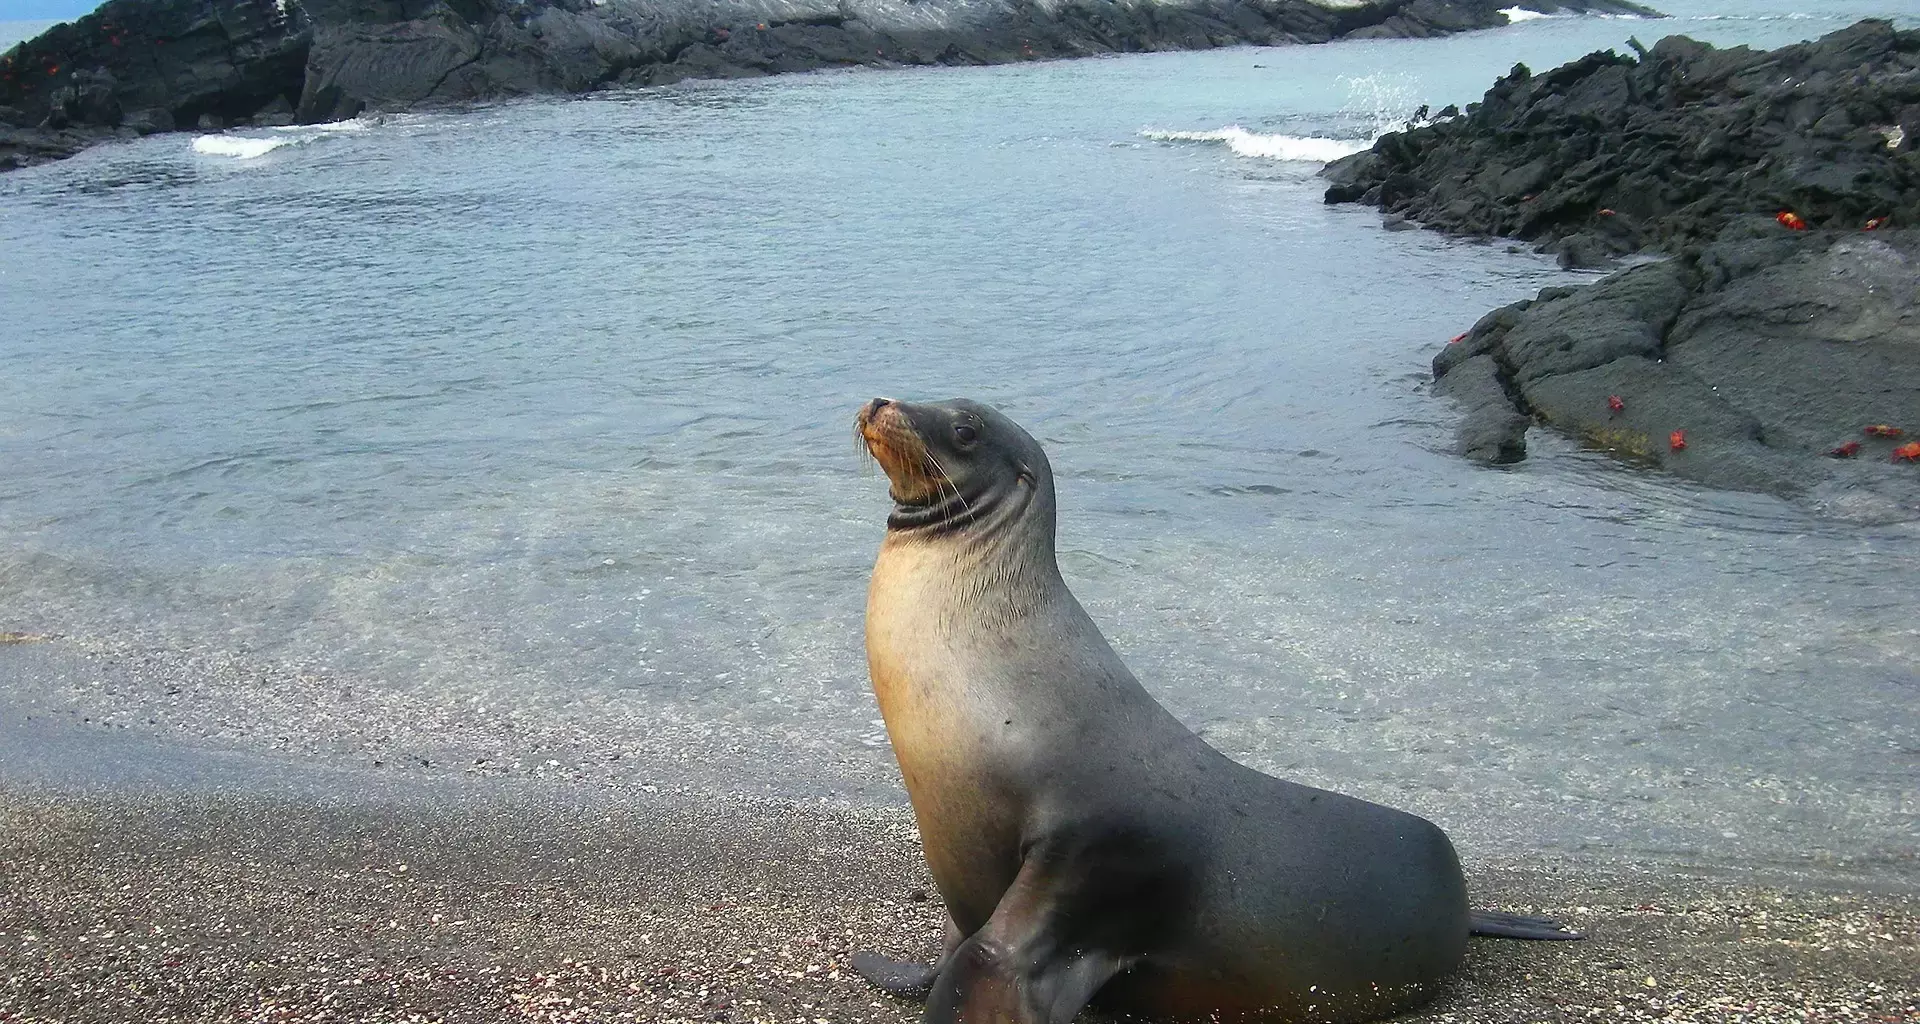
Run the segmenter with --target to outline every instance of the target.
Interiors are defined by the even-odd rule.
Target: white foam
[[[192,150],[203,155],[222,156],[238,159],[255,159],[281,147],[299,141],[293,138],[257,138],[221,135],[206,135],[193,138]]]
[[[1140,133],[1143,137],[1159,141],[1203,142],[1224,143],[1237,155],[1284,161],[1298,161],[1324,163],[1357,153],[1371,147],[1371,140],[1363,141],[1281,135],[1271,135],[1249,132],[1237,125],[1230,125],[1221,129],[1210,131],[1180,131],[1144,130]]]
[[[1507,17],[1510,24],[1531,20],[1548,18],[1550,15],[1516,6],[1511,8],[1503,9],[1499,12]]]
[[[348,120],[315,124],[302,124],[279,126],[273,126],[269,130],[286,133],[301,133],[311,135],[331,133],[345,133],[366,131],[370,126],[367,121],[358,118]]]
[[[245,160],[256,159],[285,146],[308,144],[331,135],[362,132],[371,128],[371,122],[359,119],[320,124],[276,126],[266,128],[267,135],[205,135],[194,137],[191,146],[196,153]]]

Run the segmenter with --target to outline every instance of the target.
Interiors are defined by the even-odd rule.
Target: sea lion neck
[[[928,503],[896,501],[887,519],[888,535],[930,541],[936,540],[978,547],[989,546],[1018,538],[1023,543],[1043,543],[1049,554],[1052,550],[1055,511],[1050,480],[1023,473],[1010,478],[989,480],[982,486],[944,488],[937,499]]]

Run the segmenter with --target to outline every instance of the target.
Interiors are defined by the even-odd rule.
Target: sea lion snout
[[[909,505],[923,504],[938,496],[944,481],[944,475],[937,475],[925,443],[903,404],[886,398],[875,398],[861,408],[856,417],[856,431],[867,450],[878,462],[889,477],[891,495],[898,504]]]
[[[924,443],[902,403],[884,397],[876,397],[863,406],[856,415],[856,433],[871,454],[878,459],[891,476],[895,476],[896,463],[905,461],[901,456],[914,455],[913,462],[924,460]]]

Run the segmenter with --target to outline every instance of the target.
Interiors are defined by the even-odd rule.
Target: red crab
[[[1687,446],[1687,442],[1684,430],[1676,429],[1670,433],[1669,440],[1671,450],[1676,451],[1684,450]]]
[[[1893,460],[1913,462],[1920,461],[1920,442],[1911,442],[1894,449],[1892,454]]]
[[[1617,395],[1610,395],[1607,399],[1607,405],[1611,412],[1616,414],[1622,412],[1625,407],[1623,399]]]
[[[1896,438],[1902,436],[1903,431],[1899,428],[1884,424],[1875,424],[1864,427],[1864,433],[1869,436],[1888,438]]]
[[[1458,344],[1465,340],[1469,336],[1466,331],[1451,338],[1448,344]]]
[[[1864,225],[1863,230],[1868,231],[1872,231],[1877,230],[1886,224],[1888,218],[1883,216],[1870,219]]]
[[[1779,223],[1791,230],[1798,231],[1806,230],[1808,223],[1799,215],[1791,211],[1782,211],[1775,217]]]
[[[1857,455],[1863,446],[1857,441],[1848,441],[1831,450],[1828,454],[1836,458],[1851,458]]]

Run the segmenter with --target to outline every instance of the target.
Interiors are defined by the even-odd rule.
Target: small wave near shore
[[[296,125],[267,128],[264,133],[241,134],[231,133],[197,135],[191,142],[192,151],[201,155],[247,160],[257,159],[284,147],[304,145],[329,136],[364,131],[370,126],[364,118],[314,125]]]
[[[1142,137],[1155,141],[1223,144],[1239,156],[1290,162],[1326,163],[1366,150],[1372,145],[1373,140],[1351,140],[1279,134],[1262,134],[1249,131],[1238,125],[1229,125],[1219,129],[1207,131],[1180,131],[1148,129],[1139,132]]]

